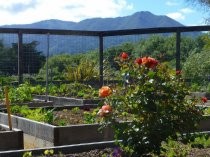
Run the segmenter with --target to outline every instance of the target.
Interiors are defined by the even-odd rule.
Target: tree
[[[37,47],[39,43],[37,41],[33,41],[30,43],[24,43],[23,46],[23,60],[22,58],[23,71],[24,73],[33,74],[38,73],[40,68],[42,67],[45,62],[46,58],[43,54],[42,52],[37,50]],[[18,55],[18,45],[17,43],[13,43],[12,46],[11,51],[15,51],[16,53],[16,58]]]
[[[38,41],[33,41],[30,43],[24,43],[23,46],[23,54],[22,58],[23,72],[26,73],[34,74],[39,72],[39,70],[45,62],[45,57],[42,53],[42,52],[37,50]],[[17,75],[18,71],[18,44],[13,42],[12,47],[5,47],[2,40],[1,42],[0,40],[0,74],[7,75]]]
[[[200,7],[204,8],[204,9],[207,13],[208,11],[210,16],[210,10],[209,11],[210,7],[210,0],[186,0],[186,1],[191,3],[191,4],[195,6],[199,5]],[[210,17],[207,17],[206,22],[206,23],[210,23]]]
[[[202,6],[210,8],[210,0],[188,0],[186,1],[190,2],[194,4],[198,4]]]

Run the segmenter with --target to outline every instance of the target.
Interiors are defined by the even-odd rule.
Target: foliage
[[[183,74],[184,78],[190,78],[193,83],[199,83],[199,85],[202,85],[202,83],[206,83],[207,80],[208,82],[208,78],[210,75],[210,52],[206,50],[204,50],[200,53],[194,53],[190,55],[186,61],[183,66]]]
[[[197,102],[195,99],[191,99],[186,97],[189,93],[189,89],[185,84],[180,74],[176,76],[176,72],[168,67],[167,65],[159,63],[155,68],[157,61],[154,59],[149,57],[139,58],[142,60],[135,63],[134,60],[131,56],[125,60],[119,57],[115,58],[120,67],[121,76],[127,76],[126,79],[121,81],[116,87],[112,87],[113,92],[110,96],[106,97],[105,104],[109,104],[113,109],[111,115],[103,117],[105,126],[111,122],[111,124],[115,131],[115,138],[123,141],[119,143],[124,150],[138,156],[152,151],[159,152],[160,150],[161,142],[166,140],[169,136],[176,139],[178,133],[185,133],[187,134],[195,130],[199,122],[202,118],[203,110],[195,106]],[[118,123],[119,117],[123,117],[128,114],[132,119],[130,122],[122,123]]]
[[[210,8],[210,1],[208,0],[185,0],[188,1],[194,4],[195,5],[199,4],[200,5],[205,7]]]
[[[37,121],[42,122],[52,123],[54,119],[53,116],[53,110],[55,109],[48,110],[40,108],[32,109],[31,109],[26,105],[18,106],[20,105],[15,105],[11,106],[11,111],[13,114],[17,114],[26,118]]]
[[[98,80],[99,78],[99,68],[94,61],[85,59],[81,59],[79,65],[75,66],[68,66],[66,67],[67,71],[65,75],[67,80],[72,81],[81,81],[79,82],[83,81]]]
[[[75,72],[76,73],[76,70],[81,69],[82,69],[84,73],[84,66],[87,65],[86,69],[89,66],[93,67],[94,65],[92,64],[94,64],[98,65],[97,58],[98,58],[98,54],[94,51],[90,51],[89,53],[83,54],[62,54],[56,55],[49,57],[48,62],[48,68],[49,80],[66,80],[70,79],[66,77],[66,75],[68,72],[68,71],[73,69]],[[45,79],[46,77],[46,68],[47,64],[45,62],[45,64],[39,72],[39,77]],[[89,62],[87,62],[83,63],[85,60],[89,61],[91,60],[90,64]],[[89,71],[92,70],[94,69],[89,69]],[[75,75],[79,75],[80,74],[75,74]],[[78,67],[78,69],[75,68]],[[71,77],[74,78],[74,76]],[[95,73],[95,68],[94,70]],[[94,67],[96,68],[98,67]],[[70,77],[69,75],[68,77]],[[87,71],[88,73],[88,70]]]
[[[23,156],[24,157],[32,157],[32,152],[30,151],[28,151],[24,153]]]
[[[23,46],[22,63],[21,61],[23,68],[23,73],[28,73],[32,74],[34,73],[38,73],[39,69],[41,68],[45,61],[45,56],[39,51],[37,51],[37,47],[39,43],[37,41],[33,41],[29,43],[24,43]],[[5,75],[16,75],[18,72],[18,45],[17,43],[13,43],[11,48],[4,47],[2,43],[0,43],[0,73],[4,74]]]
[[[63,80],[65,79],[64,75],[66,66],[73,66],[78,65],[80,59],[83,56],[79,55],[61,54],[60,55],[56,55],[49,57],[48,61],[49,73],[49,79],[52,80]],[[46,68],[47,64],[45,62],[45,65],[41,68],[39,72],[39,76],[45,79],[46,75]]]
[[[161,156],[172,157],[178,156],[179,157],[186,157],[189,152],[191,148],[189,144],[186,145],[184,144],[180,141],[176,141],[169,138],[166,142],[162,142],[161,145],[161,149],[162,149],[160,154]]]
[[[116,70],[118,70],[119,66],[114,60],[115,57],[120,55],[120,53],[124,51],[128,53],[128,54],[136,57],[141,56],[152,56],[158,59],[159,61],[168,63],[169,66],[174,68],[175,66],[176,50],[176,37],[173,33],[172,35],[167,34],[165,35],[151,35],[150,37],[142,39],[135,43],[126,43],[118,46],[114,46],[104,51],[104,68],[105,76],[111,77],[110,76],[116,77],[114,76],[117,75]],[[189,56],[194,52],[195,53],[199,53],[206,43],[203,36],[207,36],[206,35],[202,35],[194,38],[186,35],[181,37],[181,43],[180,47],[181,55],[181,63],[184,63]],[[113,69],[115,70],[109,70],[111,69],[109,68]]]
[[[95,109],[91,112],[89,112],[85,111],[84,114],[84,123],[87,124],[91,124],[99,122],[99,120],[96,115],[97,115],[98,109],[97,107],[96,109]]]
[[[91,98],[95,98],[99,95],[98,94],[95,88],[92,87],[92,86],[80,83],[72,83],[68,84],[63,84],[57,85],[53,84],[49,84],[48,90],[48,94],[54,96],[64,96],[68,97],[85,98],[83,99]],[[30,86],[31,92],[33,94],[38,94],[40,95],[45,94],[47,88],[40,85],[35,85],[37,86]]]
[[[11,87],[9,90],[9,96],[11,103],[20,103],[30,101],[32,100],[32,95],[30,87],[30,86],[27,82],[23,84],[20,84],[17,88],[15,87]]]
[[[173,139],[169,137],[167,140],[162,142],[161,145],[161,151],[159,155],[160,156],[174,157],[175,156],[184,157],[188,155],[193,148],[200,148],[198,149],[209,148],[210,146],[210,139],[208,134],[202,133],[195,133],[190,135],[190,138],[184,139],[185,138],[180,138],[177,140],[173,140]],[[156,156],[158,155],[152,154],[152,156]]]

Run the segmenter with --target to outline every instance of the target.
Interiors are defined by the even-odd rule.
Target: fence
[[[3,54],[6,55],[6,60],[10,60],[11,64],[6,66],[4,61],[0,59],[0,67],[4,67],[4,74],[11,75],[17,75],[19,84],[23,82],[23,75],[37,73],[40,68],[44,63],[40,61],[45,61],[46,71],[46,84],[51,78],[51,70],[48,64],[48,59],[52,54],[61,53],[67,52],[68,53],[74,54],[78,52],[84,52],[94,50],[98,51],[99,71],[99,84],[102,85],[104,81],[104,50],[114,45],[119,44],[126,42],[131,41],[131,42],[138,41],[147,35],[152,34],[158,34],[162,33],[166,34],[170,33],[174,33],[176,38],[176,48],[175,52],[176,62],[175,64],[176,70],[180,70],[181,66],[181,56],[180,49],[181,37],[182,33],[191,32],[210,31],[210,26],[192,26],[190,27],[174,27],[152,28],[125,30],[101,31],[86,31],[64,30],[35,29],[4,28],[0,28],[0,39],[2,39],[2,47],[0,44],[0,48],[7,46],[6,47]],[[43,55],[40,53],[43,52]]]

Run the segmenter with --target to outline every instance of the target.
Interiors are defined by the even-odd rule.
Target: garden
[[[210,97],[209,72],[209,37],[207,33],[196,38],[182,37],[181,52],[188,52],[181,55],[181,69],[175,70],[176,65],[174,44],[175,36],[156,36],[133,43],[129,42],[108,48],[104,51],[103,70],[103,85],[98,80],[100,79],[99,64],[97,51],[78,54],[60,54],[50,56],[46,62],[40,59],[39,69],[29,75],[25,72],[22,84],[17,84],[17,76],[13,75],[7,77],[2,75],[0,79],[0,138],[9,139],[0,144],[0,156],[22,156],[26,157],[37,156],[96,156],[103,157],[107,156],[114,157],[164,156],[168,157],[201,156],[210,156],[210,124],[210,112],[209,101]],[[11,145],[12,141],[17,141],[18,146]],[[45,74],[48,67],[50,67],[49,73]],[[0,69],[1,73],[6,72]],[[6,48],[2,47],[2,51]]]

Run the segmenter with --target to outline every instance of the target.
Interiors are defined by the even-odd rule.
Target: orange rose
[[[151,57],[143,57],[142,60],[142,64],[149,68],[153,69],[158,65],[158,61],[155,59]]]
[[[108,96],[112,93],[111,89],[107,86],[102,86],[99,90],[99,97],[100,97],[104,98]]]
[[[112,109],[110,105],[106,104],[102,106],[102,107],[97,114],[102,117],[106,116],[112,112]]]
[[[122,52],[120,56],[122,58],[120,59],[126,60],[128,58],[128,54],[126,52]]]

